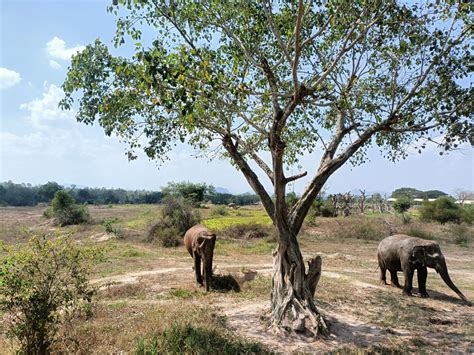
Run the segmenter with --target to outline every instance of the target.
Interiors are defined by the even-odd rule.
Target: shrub
[[[61,226],[84,223],[88,222],[90,219],[89,213],[86,207],[80,205],[76,205],[74,199],[66,190],[60,190],[56,192],[52,201],[52,214],[54,217],[55,223]]]
[[[402,213],[406,212],[410,208],[412,203],[410,199],[411,198],[405,197],[407,196],[403,196],[399,198],[393,203],[393,207],[397,213]]]
[[[335,217],[336,213],[336,212],[333,206],[329,201],[325,202],[324,202],[320,200],[315,200],[312,205],[308,213],[307,217],[307,221],[310,226],[316,226],[316,217]]]
[[[113,234],[117,237],[121,237],[123,235],[122,234],[119,228],[114,225],[118,220],[118,218],[114,217],[112,218],[106,218],[102,223],[102,225],[105,229],[106,233]]]
[[[170,225],[164,220],[160,220],[149,227],[147,233],[147,241],[152,241],[156,240],[164,247],[174,247],[179,245],[181,241],[180,233],[177,229]]]
[[[240,340],[232,340],[225,337],[215,330],[201,327],[195,327],[189,324],[176,324],[176,323],[165,329],[163,333],[158,336],[154,336],[147,340],[143,338],[139,340],[136,353],[139,354],[198,354],[242,354],[265,353],[261,346],[255,343],[250,343]]]
[[[445,197],[441,197],[434,201],[430,202],[428,201],[424,202],[423,206],[419,210],[421,219],[427,221],[435,221],[444,224],[448,222],[459,223],[465,218],[466,218],[462,208],[455,204],[453,200],[449,198]]]
[[[52,240],[46,236],[32,237],[26,245],[5,247],[8,254],[1,262],[0,271],[0,308],[8,316],[7,331],[7,336],[17,339],[20,344],[22,354],[40,354],[49,353],[50,346],[58,340],[57,333],[61,323],[67,322],[79,314],[84,305],[90,302],[95,291],[88,281],[90,267],[95,255],[93,251],[76,245],[71,234]]]
[[[55,217],[54,216],[54,215],[52,207],[50,207],[46,208],[43,212],[43,216],[48,219]]]
[[[191,227],[199,223],[201,219],[201,217],[197,211],[194,211],[192,205],[182,197],[178,197],[166,196],[163,200],[163,208],[161,212],[163,221],[166,226],[175,228],[182,235]]]

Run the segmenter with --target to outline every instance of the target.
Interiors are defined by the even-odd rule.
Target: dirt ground
[[[319,253],[323,259],[323,271],[316,293],[317,305],[330,327],[330,336],[316,340],[297,335],[275,334],[267,328],[272,267],[271,242],[268,248],[253,248],[253,241],[218,241],[214,260],[216,278],[231,274],[239,283],[241,292],[214,290],[208,293],[194,287],[192,261],[183,246],[165,249],[155,245],[132,241],[111,239],[97,243],[108,249],[109,261],[97,266],[93,282],[101,288],[97,297],[96,314],[92,319],[77,326],[70,334],[80,339],[80,353],[105,353],[133,352],[138,338],[161,328],[157,324],[187,309],[203,307],[225,319],[225,327],[237,336],[260,343],[267,349],[279,353],[324,352],[393,352],[474,353],[474,307],[466,307],[433,270],[429,270],[427,285],[429,299],[402,296],[400,289],[380,285],[376,259],[377,241],[352,239],[331,239],[319,228],[308,228],[300,239],[304,258],[310,258]],[[472,245],[462,247],[452,243],[442,243],[441,248],[446,258],[451,277],[467,298],[474,301],[474,257]],[[19,212],[11,209],[0,209],[0,232],[10,240],[20,224],[29,228],[54,228],[42,219],[40,211],[26,208]],[[15,345],[4,338],[0,338],[0,350],[5,353],[12,353]],[[92,239],[97,238],[98,228],[80,232]]]

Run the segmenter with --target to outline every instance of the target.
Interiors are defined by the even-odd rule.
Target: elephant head
[[[209,291],[210,279],[212,272],[212,265],[213,255],[216,239],[216,234],[210,233],[201,233],[196,240],[195,249],[196,253],[201,256],[203,264],[203,275],[206,291]]]
[[[413,248],[411,258],[413,263],[418,263],[426,267],[434,268],[444,281],[467,305],[471,305],[471,304],[461,291],[458,289],[452,281],[449,275],[444,255],[442,253],[439,246],[437,242],[435,242],[425,245],[418,245]]]

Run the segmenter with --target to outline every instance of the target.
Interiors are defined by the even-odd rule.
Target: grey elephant
[[[438,243],[434,241],[417,238],[402,234],[398,234],[383,239],[379,244],[377,253],[380,270],[380,280],[386,285],[386,269],[390,272],[392,286],[401,287],[398,280],[397,272],[400,271],[404,272],[405,282],[403,289],[404,294],[411,295],[412,289],[412,282],[415,270],[417,270],[418,284],[421,297],[429,297],[426,289],[427,267],[434,268],[444,281],[467,305],[472,305],[464,295],[454,284],[450,278],[445,260]]]
[[[216,239],[216,234],[213,233],[203,225],[195,225],[186,232],[184,238],[184,244],[190,254],[194,260],[194,267],[197,285],[199,286],[203,286],[203,280],[207,292],[209,291],[210,279],[212,272],[212,266],[213,256]],[[203,265],[201,274],[201,260]]]

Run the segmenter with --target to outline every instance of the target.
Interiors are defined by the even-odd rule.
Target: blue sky
[[[67,1],[40,0],[34,1],[12,0],[0,0],[0,107],[0,181],[8,180],[38,184],[53,180],[63,184],[157,190],[170,181],[184,181],[203,182],[226,188],[235,193],[251,191],[245,180],[227,161],[210,161],[194,158],[195,153],[186,146],[178,146],[170,155],[170,160],[159,168],[142,154],[137,161],[129,162],[125,155],[125,146],[114,138],[106,137],[100,128],[82,125],[75,122],[73,113],[60,111],[57,107],[58,100],[62,97],[61,85],[65,77],[71,54],[91,43],[98,37],[105,43],[110,43],[115,30],[115,17],[105,11],[111,0]],[[459,151],[441,157],[433,146],[420,155],[411,152],[407,159],[395,164],[381,158],[377,151],[370,151],[371,161],[359,167],[346,166],[335,173],[328,183],[328,192],[342,192],[361,188],[370,191],[390,192],[398,187],[407,186],[423,190],[438,189],[451,193],[458,189],[474,190],[474,161],[473,148],[464,144]],[[302,158],[302,167],[310,173],[315,170],[319,154]],[[295,191],[301,193],[308,179],[301,179],[295,185]]]

